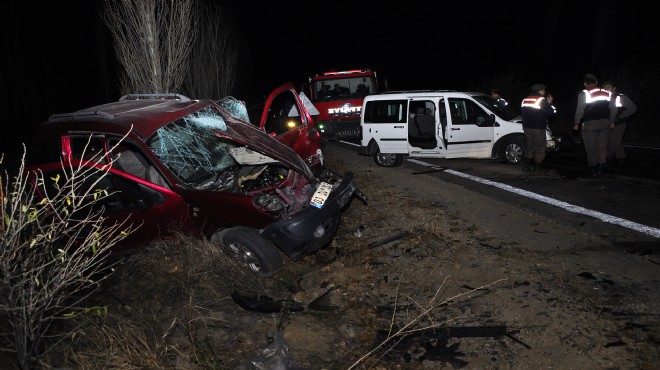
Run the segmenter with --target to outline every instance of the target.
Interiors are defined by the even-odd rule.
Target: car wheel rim
[[[238,243],[231,243],[229,246],[230,249],[240,261],[244,265],[248,267],[255,272],[258,272],[262,269],[258,260],[254,255],[254,254],[240,244]]]
[[[522,155],[522,149],[519,145],[515,144],[509,144],[506,148],[505,155],[508,162],[513,163],[517,163],[521,161]]]
[[[394,163],[395,158],[395,154],[385,154],[379,153],[377,157],[379,162],[380,163],[384,165],[390,165],[393,163]]]

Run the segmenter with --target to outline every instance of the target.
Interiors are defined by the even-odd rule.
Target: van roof
[[[435,97],[439,95],[446,96],[469,96],[488,95],[482,92],[473,92],[450,90],[404,90],[402,91],[392,91],[384,92],[379,94],[369,95],[365,97],[365,100],[384,100],[396,98],[408,98],[431,97]]]

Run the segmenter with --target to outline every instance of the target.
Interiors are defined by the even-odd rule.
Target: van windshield
[[[513,120],[520,115],[516,112],[508,106],[504,106],[500,104],[494,99],[487,95],[476,95],[472,97],[489,110],[500,118],[509,121]]]

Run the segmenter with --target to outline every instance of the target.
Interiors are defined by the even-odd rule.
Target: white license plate
[[[332,185],[324,182],[321,182],[315,192],[310,201],[310,205],[318,208],[322,208],[324,204],[332,190]]]

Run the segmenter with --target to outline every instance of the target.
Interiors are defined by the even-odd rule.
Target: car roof
[[[258,128],[233,116],[223,108],[218,106],[212,100],[192,100],[186,99],[152,99],[122,100],[83,109],[75,112],[52,115],[47,122],[41,124],[34,138],[36,142],[48,142],[49,138],[67,132],[100,132],[137,137],[144,142],[161,127],[173,121],[211,105],[225,113],[227,128],[224,133],[233,139],[253,149],[277,159],[311,179],[314,175],[303,159],[289,147],[270,136]]]
[[[135,100],[122,100],[95,106],[69,113],[52,114],[47,123],[56,123],[59,127],[82,130],[87,126],[93,131],[100,130],[120,133],[130,131],[132,126],[134,132],[143,139],[149,137],[159,128],[168,123],[211,104],[209,100],[205,101],[183,99],[139,99]],[[68,122],[64,126],[62,122]]]

